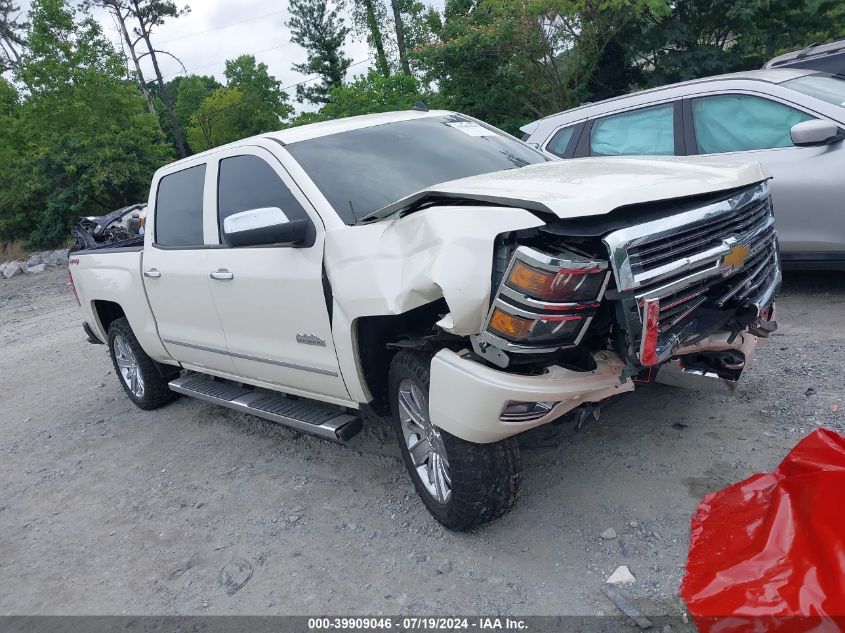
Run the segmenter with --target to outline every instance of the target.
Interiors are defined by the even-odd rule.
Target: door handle
[[[155,278],[160,278],[161,276],[161,272],[154,268],[150,269],[143,272],[144,277]]]
[[[214,271],[210,273],[210,278],[217,280],[232,280],[234,276],[233,273],[225,269],[219,269],[218,271]]]

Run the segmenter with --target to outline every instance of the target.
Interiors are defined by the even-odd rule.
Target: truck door
[[[290,220],[306,219],[310,223],[308,244],[294,246],[240,247],[228,248],[218,239],[219,246],[208,251],[209,257],[212,295],[223,325],[229,352],[239,375],[279,385],[288,391],[348,401],[349,396],[340,373],[332,336],[327,295],[323,281],[324,227],[319,217],[276,157],[267,150],[256,147],[242,147],[221,153],[213,165],[217,187],[215,198],[218,236],[222,234],[223,220],[229,215],[243,211],[271,207],[280,208]]]
[[[212,300],[209,275],[208,248],[204,243],[203,216],[203,203],[206,196],[206,164],[202,162],[193,166],[166,174],[153,184],[155,194],[152,218],[148,224],[142,267],[144,286],[157,324],[159,335],[171,356],[181,362],[228,373],[234,373],[235,368],[228,354],[222,325]]]

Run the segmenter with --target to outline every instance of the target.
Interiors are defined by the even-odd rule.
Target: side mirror
[[[840,141],[844,138],[839,135],[839,128],[835,123],[818,119],[814,119],[799,123],[791,128],[790,133],[792,141],[796,146],[815,146],[829,144]]]
[[[223,241],[227,246],[234,247],[254,246],[280,244],[296,244],[303,241],[307,237],[309,222],[305,218],[291,221],[281,209],[276,207],[268,207],[249,210],[233,214],[225,218],[223,224]]]

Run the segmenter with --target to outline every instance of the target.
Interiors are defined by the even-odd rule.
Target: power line
[[[284,11],[275,11],[266,14],[230,23],[198,32],[193,33],[169,39],[159,43],[161,45],[166,44],[184,39],[206,34],[212,32],[225,29],[242,24],[276,15],[281,15],[285,13]]]
[[[321,76],[318,74],[306,79],[296,83],[286,86],[282,87],[282,90],[286,90],[315,80]],[[351,64],[348,68],[351,68],[359,65],[365,63],[372,61],[375,58],[371,57]]]
[[[203,65],[186,68],[183,71],[164,76],[163,79],[169,79],[181,75],[187,75],[188,72],[205,68],[224,63],[229,59],[223,59]],[[251,51],[240,54],[242,55],[255,55],[274,50],[284,48],[293,44],[293,42],[288,42],[283,44],[256,51]]]

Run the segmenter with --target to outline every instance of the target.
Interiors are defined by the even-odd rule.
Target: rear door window
[[[699,153],[704,154],[733,152],[788,147],[793,147],[790,131],[795,124],[815,118],[810,115],[784,104],[768,99],[751,95],[735,94],[731,95],[717,95],[697,98],[692,100],[692,109],[696,141]]]
[[[674,104],[669,104],[654,106],[626,112],[601,118],[594,121],[590,136],[590,148],[592,156],[636,155],[675,155],[674,118]]]
[[[206,165],[203,164],[164,176],[159,182],[156,198],[155,217],[155,237],[157,245],[169,247],[187,247],[203,245],[203,199]]]

